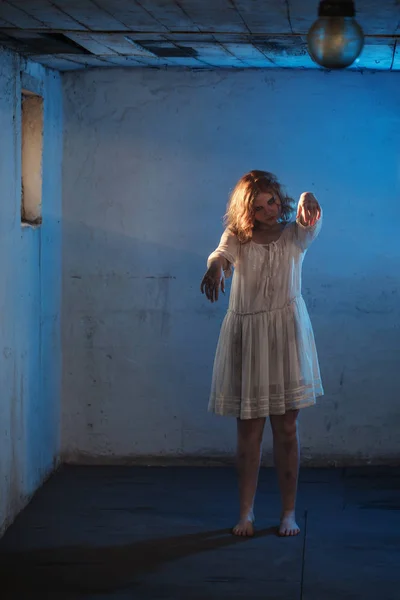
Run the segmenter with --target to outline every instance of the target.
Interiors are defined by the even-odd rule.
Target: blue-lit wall
[[[60,343],[61,185],[62,117],[60,77],[7,52],[0,51],[0,255],[0,304],[1,308],[0,349],[0,535],[54,467],[59,453],[60,389],[61,348]],[[42,90],[44,101],[43,178],[42,205],[43,224],[40,228],[21,227],[20,207],[21,203],[21,71],[31,77]]]
[[[400,454],[400,414],[397,374],[400,362],[400,248],[398,210],[400,193],[400,75],[393,73],[271,71],[162,72],[150,71],[96,71],[65,75],[65,134],[63,184],[64,239],[63,248],[63,455],[68,461],[109,460],[141,456],[232,456],[235,445],[235,423],[206,413],[214,350],[228,298],[211,307],[198,292],[208,253],[216,246],[222,229],[221,221],[229,191],[239,177],[251,167],[275,171],[296,198],[304,190],[314,191],[325,209],[325,224],[320,237],[305,260],[304,293],[314,325],[326,393],[316,409],[306,409],[301,418],[303,461],[317,464],[392,461]],[[272,440],[267,434],[264,454],[269,461]]]

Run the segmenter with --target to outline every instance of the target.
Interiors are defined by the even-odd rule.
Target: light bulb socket
[[[354,18],[356,13],[355,8],[354,2],[351,0],[322,0],[319,5],[318,16],[321,17],[343,17]]]

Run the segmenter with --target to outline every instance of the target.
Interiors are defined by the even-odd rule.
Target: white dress
[[[234,266],[234,272],[228,311],[222,325],[215,358],[209,409],[216,414],[245,419],[284,414],[288,411],[314,405],[317,397],[324,395],[312,326],[307,309],[301,294],[301,276],[303,259],[308,248],[320,231],[322,218],[312,227],[304,227],[298,222],[288,223],[277,241],[264,246],[251,241],[242,245],[235,235],[226,230],[222,236],[219,246],[209,257],[208,265],[214,256],[222,256],[230,263],[224,274],[229,277]]]

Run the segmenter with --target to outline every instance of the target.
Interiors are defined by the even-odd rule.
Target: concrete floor
[[[400,600],[400,469],[302,470],[298,511],[302,534],[294,539],[280,539],[275,535],[276,516],[279,511],[279,500],[274,473],[268,469],[262,469],[256,507],[258,533],[253,539],[243,540],[231,536],[228,529],[235,522],[237,503],[235,470],[231,468],[206,468],[64,467],[47,483],[0,541],[0,599],[27,600],[35,598],[56,600],[89,599],[140,600],[144,599],[197,600],[267,599],[286,600]]]

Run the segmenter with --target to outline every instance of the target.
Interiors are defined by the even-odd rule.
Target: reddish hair
[[[258,170],[253,170],[242,176],[236,185],[230,197],[224,221],[227,228],[237,235],[240,242],[244,243],[250,241],[252,237],[255,219],[255,211],[254,209],[255,201],[259,193],[270,193],[279,197],[281,204],[281,213],[280,220],[283,222],[290,222],[294,209],[294,201],[291,197],[287,196],[282,185],[278,181],[276,176],[269,172]]]

